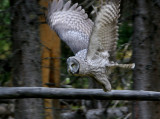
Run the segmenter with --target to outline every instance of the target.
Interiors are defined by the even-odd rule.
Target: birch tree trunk
[[[38,17],[37,14],[39,10],[37,1],[35,0],[25,0],[19,1],[15,0],[11,0],[12,10],[12,22],[11,26],[12,30],[13,52],[13,58],[12,62],[13,66],[13,85],[18,87],[22,87],[25,86],[30,87],[41,86],[41,64],[40,45]],[[15,119],[42,119],[43,117],[43,103],[41,99],[20,99],[15,101]]]
[[[145,90],[156,91],[160,91],[160,11],[160,7],[156,0],[135,0],[134,7],[134,28],[133,49],[133,59],[136,64],[136,65],[133,77],[134,81],[134,89],[137,90]],[[146,101],[140,102],[136,101],[133,105],[133,119],[158,119],[160,116],[160,102],[150,102]]]

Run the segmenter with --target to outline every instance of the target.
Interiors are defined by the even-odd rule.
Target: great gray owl
[[[89,76],[96,80],[96,81],[102,85],[104,91],[110,91],[111,89],[111,85],[109,81],[108,80],[108,75],[111,68],[114,67],[133,68],[135,64],[119,64],[115,62],[109,60],[113,52],[114,50],[115,52],[118,36],[118,24],[117,26],[119,15],[119,7],[120,5],[119,0],[113,0],[107,1],[105,5],[101,8],[94,22],[88,18],[88,15],[86,14],[84,8],[83,10],[81,6],[78,6],[78,3],[71,5],[71,0],[66,3],[62,0],[57,1],[55,0],[50,4],[50,6],[48,10],[48,15],[47,20],[49,25],[59,36],[71,49],[75,55],[76,56],[69,57],[67,60],[68,68],[68,72],[76,76]]]

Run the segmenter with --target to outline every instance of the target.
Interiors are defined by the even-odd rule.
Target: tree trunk
[[[13,85],[19,87],[27,86],[28,87],[41,86],[41,62],[40,47],[39,30],[38,17],[37,13],[39,12],[38,4],[36,0],[24,0],[20,1],[14,0],[10,0],[13,9],[12,12],[12,22],[11,26],[12,30],[13,52],[14,56],[13,57]],[[40,99],[21,99],[15,101],[15,106],[16,104],[15,111],[15,119],[42,119],[43,117],[43,101]]]
[[[133,77],[134,81],[134,89],[137,90],[145,90],[160,91],[160,39],[159,41],[160,36],[160,8],[159,4],[155,1],[145,0],[135,0],[134,7],[135,8],[134,13],[134,28],[133,49],[133,59],[136,64],[136,65]],[[158,119],[160,116],[160,102],[147,102],[149,101],[140,102],[136,101],[133,105],[133,119]]]
[[[59,87],[60,83],[60,40],[56,33],[52,30],[51,29],[48,24],[45,23],[46,21],[45,15],[41,15],[40,17],[40,21],[46,24],[40,24],[40,33],[41,41],[44,47],[42,49],[42,72],[43,86],[48,87]],[[60,111],[62,110],[59,110],[60,106],[60,104],[59,100],[44,99],[45,111],[45,119],[60,119]],[[40,0],[39,2],[41,6],[41,7],[46,8],[46,9],[42,9],[45,11],[42,11],[44,14],[48,6],[48,3],[52,1],[48,0]],[[49,85],[46,85],[47,84]]]

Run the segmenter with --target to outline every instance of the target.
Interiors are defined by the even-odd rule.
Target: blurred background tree
[[[10,0],[10,4],[11,10],[10,8],[11,17],[10,15],[11,21],[10,27],[11,31],[12,49],[12,61],[11,59],[12,65],[12,78],[13,86],[20,87],[31,87],[42,86],[41,69],[41,48],[39,32],[39,18],[38,14],[40,13],[39,6],[38,2],[35,0]],[[41,119],[44,117],[43,108],[43,103],[42,99],[16,99],[15,102],[15,113],[14,118],[17,119],[33,119],[31,118]]]
[[[134,30],[133,37],[133,59],[136,64],[136,66],[133,77],[134,85],[133,85],[135,90],[143,90],[160,91],[160,38],[160,8],[160,1],[156,0],[135,0],[134,3],[134,9],[133,26]],[[146,101],[140,102],[136,101],[134,103],[133,118],[138,119],[156,119],[160,117],[160,102],[154,102]]]

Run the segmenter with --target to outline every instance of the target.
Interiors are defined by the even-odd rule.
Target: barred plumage
[[[71,48],[75,55],[76,56],[70,57],[67,60],[68,68],[68,72],[76,76],[78,75],[81,76],[89,76],[96,80],[98,83],[102,85],[104,91],[110,91],[111,89],[111,85],[109,81],[108,80],[108,76],[111,68],[114,67],[129,68],[133,68],[135,64],[119,64],[114,62],[109,59],[113,53],[115,51],[118,37],[118,28],[119,8],[120,4],[119,0],[109,0],[100,10],[96,18],[94,23],[89,19],[87,14],[86,14],[84,9],[80,6],[79,7],[77,3],[71,6],[71,1],[66,2],[64,5],[63,0],[59,0],[59,2],[55,2],[57,1],[55,0],[51,4],[49,8],[48,15],[48,22],[51,28],[56,31],[60,38]]]
[[[109,0],[108,4],[104,5],[101,9],[96,18],[95,23],[92,34],[91,35],[90,41],[87,54],[87,59],[90,60],[95,56],[96,52],[106,52],[113,53],[115,51],[117,43],[118,35],[118,21],[120,9],[119,8],[120,5],[119,0],[113,0],[112,2],[110,1]],[[112,55],[111,53],[109,56]],[[108,57],[105,58],[108,59]]]
[[[94,23],[88,17],[88,16],[82,8],[80,5],[78,8],[78,3],[75,4],[71,6],[71,1],[66,2],[64,5],[63,0],[59,0],[58,2],[55,0],[51,3],[49,7],[47,21],[51,28],[56,31],[59,36],[63,41],[67,43],[67,44],[72,50],[75,54],[79,51],[85,49],[87,49],[88,45],[89,38],[91,33],[92,29]]]

